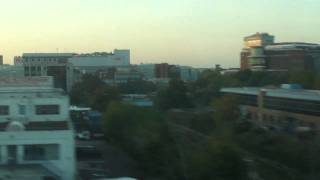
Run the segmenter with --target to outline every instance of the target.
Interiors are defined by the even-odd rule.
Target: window
[[[25,145],[24,148],[24,160],[58,160],[59,158],[59,145],[57,144],[36,144],[32,145]]]
[[[36,104],[35,109],[36,112],[34,112],[38,115],[50,115],[59,114],[59,105],[37,105]]]
[[[26,113],[26,106],[24,105],[18,105],[19,116],[20,115],[25,115]]]
[[[4,105],[0,105],[0,115],[9,115],[9,106]]]

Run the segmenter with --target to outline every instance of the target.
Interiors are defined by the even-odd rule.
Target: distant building
[[[0,65],[3,65],[3,57],[4,56],[0,55]]]
[[[76,173],[75,147],[73,127],[69,118],[69,101],[62,89],[53,88],[53,81],[52,77],[40,77],[6,78],[0,77],[0,86],[0,144],[0,179],[42,179],[65,180],[74,180]]]
[[[154,64],[140,64],[138,65],[134,68],[138,69],[136,70],[142,74],[144,80],[150,80],[155,78],[156,77],[155,73],[155,69],[156,65]]]
[[[25,77],[40,76],[54,76],[55,87],[61,88],[69,92],[72,88],[73,84],[81,79],[81,75],[86,73],[95,74],[99,71],[103,71],[112,67],[121,67],[130,65],[130,50],[119,50],[115,49],[113,53],[100,52],[84,54],[68,53],[24,53],[21,57],[17,56],[14,60],[16,64],[20,64],[21,60],[24,67]]]
[[[24,53],[22,56],[22,60],[24,68],[24,73],[26,77],[41,76],[50,76],[54,77],[54,83],[55,87],[63,89],[67,91],[70,91],[74,81],[75,73],[76,69],[71,65],[73,64],[68,63],[68,59],[74,56],[74,53]]]
[[[244,47],[242,50],[240,57],[240,64],[242,70],[248,69],[255,70],[261,70],[265,69],[274,70],[301,71],[320,71],[320,45],[318,44],[307,43],[297,42],[292,42],[274,43],[274,37],[266,33],[258,33],[244,38]]]
[[[180,78],[182,80],[187,82],[191,81],[195,81],[199,78],[200,72],[199,70],[188,66],[179,66]]]
[[[17,65],[21,65],[22,67],[23,63],[23,60],[21,56],[15,56],[14,59],[14,65],[19,66]]]
[[[104,52],[100,53],[80,54],[75,55],[71,57],[70,57],[68,61],[75,67],[81,70],[82,72],[87,73],[96,73],[96,71],[100,70],[105,68],[116,67],[130,66],[130,50],[121,50],[115,49],[113,53],[106,53]]]
[[[160,64],[155,64],[155,74],[156,78],[164,79],[168,79],[169,77],[169,64],[167,63],[162,63]]]
[[[147,95],[143,94],[124,94],[126,95],[122,95],[122,101],[123,101],[130,104],[142,107],[151,107],[153,106],[153,102],[151,98]]]
[[[299,85],[291,84],[289,85],[284,85],[280,88],[263,88],[255,87],[233,88],[222,88],[221,92],[225,94],[231,95],[239,97],[241,106],[240,107],[242,115],[262,126],[292,132],[304,130],[317,132],[320,131],[320,90],[303,90]]]
[[[4,65],[0,65],[0,77],[6,77],[10,78],[11,76],[11,78],[16,77],[23,77],[24,75],[24,68],[22,66],[18,66],[5,64]]]
[[[117,83],[126,83],[131,80],[141,80],[142,78],[142,74],[137,71],[134,69],[130,67],[126,68],[122,67],[124,68],[117,68],[117,70],[114,75],[114,81]]]

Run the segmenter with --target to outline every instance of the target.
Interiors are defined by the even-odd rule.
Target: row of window
[[[36,105],[35,108],[35,114],[38,115],[55,115],[60,113],[59,105]],[[7,105],[0,105],[0,116],[9,115],[10,113],[10,107]],[[18,111],[19,115],[25,115],[26,113],[26,105],[18,105]]]
[[[40,62],[40,61],[55,62],[64,63],[68,60],[65,58],[40,58],[36,59],[30,58],[31,59],[25,58],[24,61],[27,62],[32,62],[36,61]]]

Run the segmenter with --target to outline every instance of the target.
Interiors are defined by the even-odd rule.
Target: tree
[[[121,148],[129,153],[133,158],[139,162],[139,165],[143,172],[149,177],[155,177],[155,176],[166,179],[178,179],[180,176],[180,169],[177,158],[179,158],[178,154],[175,148],[174,142],[170,135],[165,121],[161,114],[152,109],[144,108],[118,102],[111,102],[103,117],[103,128],[106,135],[111,143],[121,147]]]
[[[226,142],[220,141],[217,139],[210,139],[202,148],[199,152],[194,153],[191,157],[188,164],[189,164],[188,169],[189,175],[191,180],[206,179],[229,180],[243,180],[247,179],[247,170],[245,162],[243,161],[240,153],[236,146],[232,144]]]
[[[216,99],[213,103],[213,117],[215,123],[217,127],[217,129],[225,130],[225,128],[229,128],[233,126],[235,123],[235,121],[239,119],[239,101],[238,97],[231,95],[225,95],[218,99]]]
[[[110,102],[114,100],[119,100],[120,96],[120,93],[116,87],[109,86],[102,81],[97,77],[96,76],[87,74],[83,76],[82,81],[75,84],[72,89],[70,93],[71,104],[75,105],[84,106],[89,106],[95,109],[95,110],[104,111],[108,104]]]
[[[172,79],[174,80],[170,80],[169,85],[168,87],[162,90],[157,94],[156,103],[158,107],[162,110],[167,110],[171,108],[185,108],[192,107],[191,101],[190,100],[187,94],[187,88],[185,84],[182,80],[176,79]]]
[[[123,83],[118,86],[121,93],[126,94],[144,94],[156,91],[156,85],[152,82],[141,80],[131,80],[126,83]]]

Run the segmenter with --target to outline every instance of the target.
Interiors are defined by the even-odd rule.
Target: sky
[[[179,64],[197,67],[212,67],[216,64],[220,64],[224,67],[239,67],[239,54],[243,45],[243,37],[258,32],[268,32],[275,36],[277,42],[286,41],[298,41],[320,43],[320,0],[0,0],[0,52],[4,57],[5,63],[12,63],[13,56],[20,55],[25,52],[74,52],[79,53],[83,52],[110,51],[114,49],[131,49],[131,62],[135,64],[167,62],[171,64]]]

